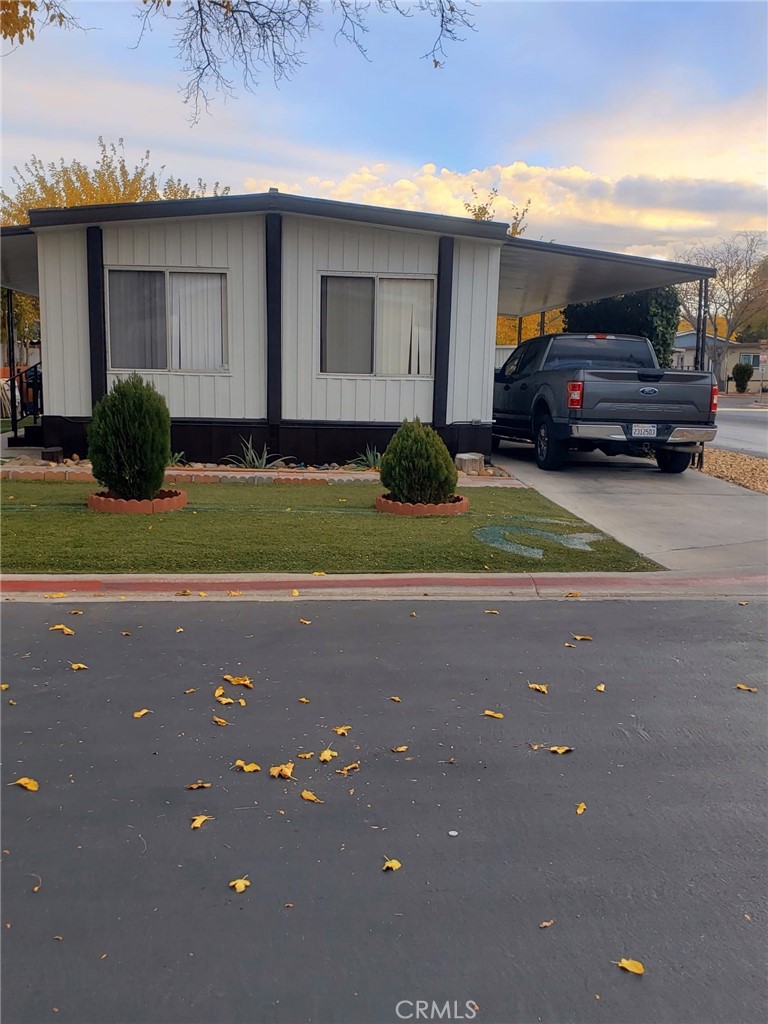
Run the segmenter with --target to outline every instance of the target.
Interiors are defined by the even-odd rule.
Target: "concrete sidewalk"
[[[544,473],[535,466],[532,445],[503,445],[493,461],[545,496],[619,541],[669,569],[708,572],[716,569],[765,571],[768,561],[768,496],[692,470],[678,477],[661,474],[653,462],[625,457],[609,458],[600,454],[570,453],[565,471]]]
[[[768,573],[724,570],[706,571],[615,573],[483,573],[451,574],[429,573],[312,575],[308,574],[168,574],[6,575],[0,578],[0,593],[5,600],[46,601],[53,605],[64,600],[166,599],[174,597],[186,602],[246,600],[290,601],[298,599],[404,599],[410,601],[439,598],[483,601],[526,600],[581,600],[619,598],[679,599],[683,597],[723,597],[758,598],[768,596]]]

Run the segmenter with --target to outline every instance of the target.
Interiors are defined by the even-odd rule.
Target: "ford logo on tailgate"
[[[659,389],[652,387],[644,387],[639,389],[639,394],[646,396],[651,396],[659,394]]]

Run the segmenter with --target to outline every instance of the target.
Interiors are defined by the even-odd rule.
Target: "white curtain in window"
[[[108,287],[110,367],[116,369],[167,369],[166,315],[164,271],[137,271],[109,270]]]
[[[434,283],[429,280],[380,279],[379,285],[377,325],[377,372],[383,375],[428,375],[432,374],[433,300]]]
[[[324,276],[321,285],[321,372],[366,375],[373,374],[374,277],[363,277]]]
[[[171,368],[175,370],[217,370],[226,365],[223,324],[224,275],[204,273],[174,273],[170,273],[170,314]]]

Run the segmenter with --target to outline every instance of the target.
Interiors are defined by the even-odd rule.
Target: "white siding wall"
[[[89,416],[91,410],[90,357],[86,249],[85,227],[38,234],[38,257],[42,343],[41,354],[44,384],[44,405],[46,415],[71,416]]]
[[[283,292],[282,375],[283,419],[396,423],[417,416],[428,422],[432,417],[433,381],[431,377],[381,377],[320,374],[320,275],[322,271],[437,275],[438,236],[376,228],[321,219],[283,216]]]
[[[487,423],[492,419],[494,364],[500,257],[500,246],[467,239],[455,239],[447,416],[447,423],[477,420]]]
[[[107,225],[103,229],[105,267],[152,267],[177,269],[196,268],[227,272],[227,320],[228,372],[185,372],[144,371],[141,375],[152,382],[167,399],[172,417],[185,418],[254,419],[266,417],[266,305],[264,251],[264,220],[260,215],[233,217],[184,218],[180,220]],[[108,385],[128,373],[107,372]]]

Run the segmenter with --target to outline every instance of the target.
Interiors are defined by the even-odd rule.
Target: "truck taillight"
[[[583,382],[567,382],[567,408],[572,409],[581,409],[583,402]]]
[[[710,412],[716,413],[718,409],[718,395],[719,393],[717,385],[712,385],[711,389],[711,393]]]

